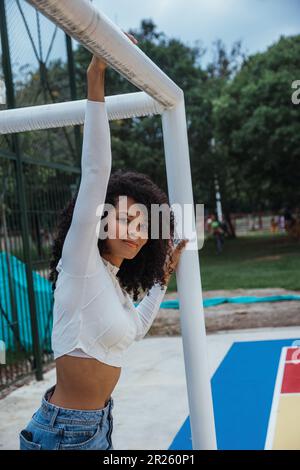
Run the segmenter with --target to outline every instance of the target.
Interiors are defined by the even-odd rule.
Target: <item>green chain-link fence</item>
[[[53,359],[51,348],[51,336],[53,297],[51,284],[48,279],[51,248],[58,215],[78,186],[80,177],[79,152],[81,141],[81,128],[63,128],[20,133],[13,135],[0,135],[0,340],[5,343],[6,354],[5,363],[0,365],[0,391],[25,375],[35,372],[36,379],[42,379],[44,365]],[[0,0],[1,56],[0,79],[4,80],[6,88],[6,105],[0,105],[1,109],[22,107],[76,99],[76,89],[72,50],[72,40],[23,0]]]

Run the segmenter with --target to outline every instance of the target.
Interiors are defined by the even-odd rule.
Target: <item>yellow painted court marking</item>
[[[300,394],[292,394],[281,394],[279,399],[273,445],[273,450],[300,450]]]

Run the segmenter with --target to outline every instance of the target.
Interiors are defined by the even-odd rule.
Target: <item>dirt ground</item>
[[[226,303],[216,306],[204,308],[205,321],[207,334],[221,330],[267,327],[292,326],[300,326],[300,301],[280,301],[278,302],[267,302],[248,304],[234,304]],[[156,317],[150,330],[147,335],[156,336],[174,336],[181,335],[179,309],[161,309]],[[256,296],[261,297],[266,296],[294,294],[299,296],[299,291],[292,291],[280,288],[267,288],[263,289],[248,289],[222,290],[207,291],[203,293],[203,299],[217,297]],[[177,292],[165,294],[164,300],[175,299],[179,298]]]

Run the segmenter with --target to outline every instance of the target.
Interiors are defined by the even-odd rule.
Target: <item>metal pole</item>
[[[216,208],[218,220],[220,222],[222,222],[223,218],[222,206],[221,199],[221,195],[220,193],[218,180],[216,174],[215,176],[215,186],[216,204]]]
[[[198,252],[197,248],[189,250],[188,248],[183,251],[176,271],[176,275],[180,305],[180,316],[189,407],[193,449],[197,450],[216,449],[216,440],[211,387],[207,356],[206,335],[203,306],[202,292]],[[196,226],[195,221],[190,162],[184,100],[183,100],[170,110],[165,110],[162,115],[162,120],[166,166],[170,204],[179,203],[183,209],[185,203],[191,206],[193,211],[194,227]]]
[[[67,34],[65,34],[66,42],[67,53],[68,65],[69,83],[70,87],[70,93],[72,101],[77,100],[76,77],[76,71],[74,61],[74,57],[72,45],[72,38]],[[78,163],[80,167],[81,151],[81,143],[80,126],[74,126],[75,144],[76,148],[76,152]]]
[[[219,222],[222,222],[223,218],[223,213],[222,209],[221,196],[219,186],[218,177],[217,179],[217,175],[215,172],[214,177],[215,194],[216,200],[216,207],[217,217]],[[215,149],[215,138],[212,138],[211,141],[212,154],[214,155]],[[215,160],[213,163],[214,167],[215,165]]]
[[[39,340],[39,334],[37,318],[33,283],[31,254],[29,244],[29,229],[27,215],[27,208],[25,186],[23,176],[23,166],[19,143],[18,135],[12,134],[12,142],[13,150],[16,156],[15,165],[17,189],[18,198],[21,214],[21,226],[25,264],[28,293],[33,346],[33,350],[36,368],[35,372],[37,380],[43,380],[41,350]],[[5,1],[0,1],[0,25],[2,52],[2,60],[4,76],[6,87],[7,106],[10,108],[15,108],[15,102],[13,80],[10,58],[9,44],[7,28],[5,5]]]

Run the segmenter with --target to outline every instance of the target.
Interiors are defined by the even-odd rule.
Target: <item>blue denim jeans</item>
[[[114,405],[112,396],[109,400],[104,408],[93,410],[83,410],[71,409],[60,407],[48,402],[55,388],[55,384],[45,392],[40,408],[34,413],[26,428],[22,429],[19,435],[20,443],[20,450],[113,450],[112,440],[113,420],[111,411]]]

